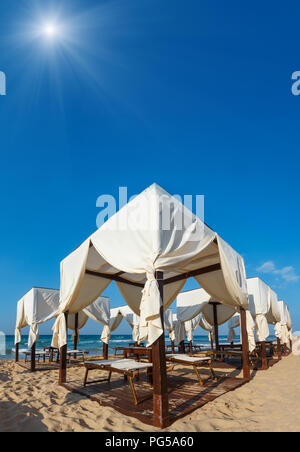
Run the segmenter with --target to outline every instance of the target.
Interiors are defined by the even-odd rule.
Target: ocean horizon
[[[99,335],[81,335],[79,345],[78,343],[78,348],[82,350],[88,351],[90,355],[102,354],[103,345]],[[127,346],[134,341],[133,340],[131,335],[112,335],[109,344],[109,353],[112,354],[115,352],[114,348],[117,347]],[[15,351],[14,336],[9,334],[6,338],[6,352],[4,355],[0,355],[0,359],[5,360],[14,359]],[[37,342],[37,350],[40,350],[47,346],[51,346],[52,335],[41,335]],[[210,346],[210,342],[207,335],[195,335],[193,341],[194,345]],[[27,350],[28,336],[24,335],[19,347],[20,350]],[[72,335],[68,335],[68,348],[73,349]],[[220,335],[220,343],[227,343],[227,335]],[[165,339],[167,345],[172,343],[167,335]],[[236,335],[235,342],[240,342],[240,336]],[[275,340],[275,336],[270,336],[270,339]]]

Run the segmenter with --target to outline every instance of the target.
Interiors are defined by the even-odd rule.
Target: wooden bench
[[[192,356],[181,354],[173,354],[169,355],[170,354],[166,355],[166,361],[169,362],[188,366],[192,366],[196,375],[201,386],[203,386],[203,382],[199,373],[198,368],[202,366],[204,365],[202,364],[208,364],[211,374],[213,380],[217,382],[217,378],[214,371],[212,364],[212,357],[210,356],[204,356],[200,357]]]
[[[99,383],[104,382],[110,382],[112,373],[117,373],[122,375],[128,379],[133,398],[134,404],[138,406],[138,402],[134,385],[133,380],[136,376],[139,376],[139,372],[145,370],[149,373],[150,367],[152,370],[152,364],[148,363],[138,362],[132,359],[112,359],[110,360],[89,361],[84,364],[86,370],[83,384],[85,388],[87,385]],[[101,379],[88,382],[88,375],[91,370],[103,370],[109,372],[108,378]]]

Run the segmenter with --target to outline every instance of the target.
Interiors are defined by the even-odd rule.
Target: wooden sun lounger
[[[47,356],[49,359],[49,352],[43,351],[36,351],[35,354],[36,359],[37,359],[39,363],[42,357],[44,362],[45,362]],[[31,360],[31,351],[24,351],[20,353],[25,355],[25,363],[27,363],[29,357]]]
[[[198,368],[202,366],[204,364],[208,364],[211,372],[212,378],[214,381],[218,381],[214,371],[212,364],[212,358],[211,356],[201,357],[195,357],[187,355],[181,354],[173,354],[169,355],[169,353],[166,357],[167,362],[171,362],[173,363],[180,364],[188,366],[192,366],[194,370],[199,382],[201,386],[203,386],[203,382],[199,373]]]
[[[235,349],[225,349],[227,350],[222,350],[218,351],[214,350],[213,354],[217,356],[218,355],[220,355],[222,357],[226,356],[233,357],[240,357],[242,360],[243,352]],[[254,363],[251,355],[249,352],[249,360],[251,365],[254,366]],[[256,358],[258,358],[257,354],[255,351]]]
[[[109,360],[93,361],[85,362],[84,366],[86,370],[84,380],[84,387],[91,384],[100,383],[105,381],[110,382],[112,373],[117,373],[122,375],[128,379],[133,398],[134,404],[138,406],[138,402],[134,385],[133,381],[134,377],[138,376],[141,370],[145,370],[149,372],[149,369],[152,368],[152,364],[148,363],[138,362],[132,359],[113,359]],[[88,375],[90,370],[104,370],[109,372],[108,378],[101,379],[88,382]]]
[[[78,350],[68,350],[67,352],[67,356],[68,358],[74,356],[75,360],[77,357],[77,356],[81,356],[84,363],[85,361],[85,355],[88,355],[89,353],[88,351]]]

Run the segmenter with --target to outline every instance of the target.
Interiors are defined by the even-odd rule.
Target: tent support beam
[[[119,275],[118,277],[119,273],[114,275],[113,274],[109,274],[101,273],[89,270],[85,270],[87,271],[85,273],[88,275],[99,277],[117,282],[123,283],[134,286],[142,288],[144,288],[144,284],[131,281],[125,279],[120,276]]]
[[[206,267],[186,273],[180,274],[173,277],[167,279],[163,281],[163,285],[173,284],[171,283],[177,282],[193,277],[216,271],[221,270],[221,264],[216,264],[211,266]],[[121,277],[120,272],[116,274],[109,274],[97,272],[89,270],[86,270],[86,274],[89,275],[103,278],[137,287],[144,288],[144,284],[142,283],[134,282]]]
[[[260,343],[261,349],[261,356],[262,368],[263,370],[267,370],[268,368],[266,353],[266,345],[265,341],[263,341]]]
[[[193,341],[190,341],[189,344],[189,354],[192,355],[193,353]]]
[[[184,341],[181,341],[179,344],[178,350],[180,352],[178,353],[185,354],[185,346]]]
[[[77,350],[78,345],[78,341],[79,337],[78,336],[78,327],[79,315],[77,312],[75,315],[75,327],[74,344],[74,350]],[[74,357],[75,361],[77,359],[77,355],[75,354],[74,353]]]
[[[31,372],[35,372],[36,364],[36,343],[34,343],[31,349]]]
[[[240,308],[241,322],[241,327],[242,345],[242,349],[243,371],[243,375],[244,379],[249,380],[250,380],[249,359],[249,345],[248,341],[247,324],[246,312],[244,308]]]
[[[17,344],[16,345],[15,360],[15,362],[19,362],[19,343]]]
[[[67,377],[67,345],[66,345],[60,348],[60,360],[59,379],[59,385],[61,386],[66,383]],[[68,324],[68,312],[65,312],[64,315],[65,316],[66,328],[67,330]]]
[[[162,334],[152,346],[153,372],[153,426],[160,428],[166,428],[169,424],[169,411],[168,394],[167,377],[165,351],[165,341],[164,330]],[[163,298],[163,276],[163,272],[156,272],[156,277],[159,287],[162,303],[160,310],[163,331],[164,329]]]
[[[168,279],[164,280],[164,285],[167,285],[172,283],[181,281],[193,277],[198,276],[212,272],[216,271],[221,270],[221,266],[220,264],[216,264],[214,265],[213,265],[196,270],[178,275]]]
[[[286,357],[288,355],[287,350],[287,345],[285,342],[284,347],[284,356]]]
[[[217,307],[217,303],[210,303],[213,305],[213,309],[214,325],[214,331],[215,337],[216,349],[218,352],[220,348],[219,341],[219,328],[218,324]]]
[[[282,360],[281,347],[281,342],[279,338],[277,338],[277,349],[278,361]]]

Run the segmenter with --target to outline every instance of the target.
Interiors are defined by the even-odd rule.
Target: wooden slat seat
[[[85,355],[88,355],[89,353],[88,351],[78,350],[68,350],[67,352],[67,356],[70,357],[74,356],[74,358],[77,358],[77,355],[82,357],[83,363],[85,360]]]
[[[217,378],[213,369],[212,362],[212,357],[210,356],[201,356],[203,357],[197,356],[193,356],[182,354],[167,354],[166,357],[166,361],[174,363],[188,366],[192,366],[196,375],[201,386],[203,386],[203,382],[199,373],[198,368],[202,366],[204,364],[208,364],[211,374],[213,380],[217,382]]]
[[[150,367],[152,370],[152,363],[147,363],[139,362],[135,360],[131,359],[110,359],[112,360],[107,360],[91,361],[85,362],[86,373],[84,379],[84,388],[87,385],[103,382],[110,382],[112,373],[116,373],[121,374],[126,378],[128,378],[130,387],[135,405],[138,405],[138,402],[135,389],[133,382],[134,377],[139,376],[139,372],[145,370],[149,373]],[[108,378],[94,381],[88,382],[88,375],[90,370],[104,370],[109,372]]]

